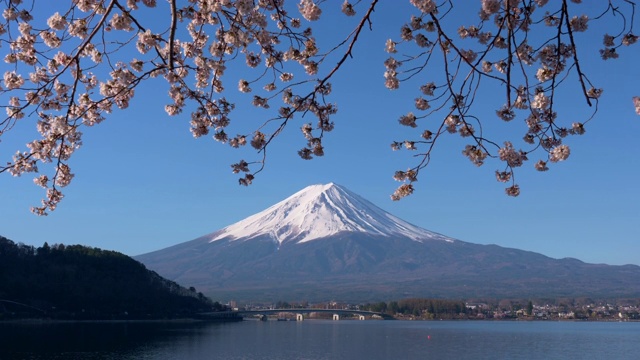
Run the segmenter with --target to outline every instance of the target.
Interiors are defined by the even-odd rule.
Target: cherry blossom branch
[[[570,23],[567,6],[567,0],[563,0],[562,7],[562,14],[565,20],[566,26],[570,41],[570,43],[573,49],[573,56],[574,62],[583,93],[585,97],[586,101],[589,106],[592,106],[590,98],[587,92],[587,89],[583,78],[584,76],[582,71],[580,67],[580,62],[579,62],[577,53],[579,49],[576,47],[572,29]]]
[[[168,28],[154,34],[153,13],[142,13],[142,8],[156,8],[156,0],[96,1],[51,2],[51,17],[34,21],[34,2],[4,1],[0,23],[0,42],[8,48],[3,86],[0,90],[7,116],[0,121],[0,136],[7,136],[21,118],[35,117],[39,136],[14,155],[12,161],[0,167],[0,172],[15,176],[42,171],[33,183],[46,189],[46,196],[34,212],[43,215],[54,209],[63,197],[61,190],[71,181],[70,157],[82,143],[81,127],[97,125],[116,108],[128,109],[140,82],[158,78],[166,81],[168,99],[164,109],[170,117],[186,115],[194,138],[213,133],[213,139],[237,149],[249,144],[263,157],[255,161],[240,161],[232,165],[232,172],[245,174],[239,183],[247,186],[266,165],[268,148],[297,115],[315,117],[317,124],[302,124],[301,129],[307,143],[298,153],[302,160],[324,155],[323,137],[332,129],[337,106],[329,101],[331,83],[348,59],[354,59],[355,46],[367,24],[372,27],[372,17],[379,0],[342,2],[341,11],[351,17],[361,8],[365,11],[343,38],[321,43],[314,36],[325,0],[302,0],[288,7],[283,0],[204,2],[169,0],[160,12],[171,19]],[[635,3],[629,0],[608,0],[606,10],[590,18],[586,15],[571,16],[570,11],[582,5],[532,0],[481,0],[480,24],[458,27],[458,39],[447,33],[445,21],[457,21],[453,0],[409,0],[420,13],[401,27],[401,41],[387,40],[387,52],[396,53],[396,46],[408,47],[401,58],[386,59],[385,86],[395,90],[402,84],[418,83],[420,95],[412,101],[415,110],[399,117],[400,124],[413,128],[435,117],[437,126],[434,134],[428,129],[419,130],[418,139],[393,142],[392,147],[421,151],[412,157],[418,164],[393,176],[403,183],[396,194],[398,198],[411,193],[419,172],[428,166],[436,143],[441,144],[449,133],[471,138],[461,153],[477,166],[490,157],[504,165],[495,175],[499,182],[512,182],[506,193],[515,197],[520,192],[514,172],[538,151],[544,157],[533,166],[540,171],[548,170],[547,162],[565,161],[571,153],[564,137],[585,133],[584,124],[594,118],[602,89],[596,89],[582,69],[577,52],[578,33],[586,31],[589,21],[622,18],[606,27],[622,26],[622,30],[604,36],[604,46],[599,55],[605,60],[617,58],[623,46],[635,44],[639,38],[632,33],[635,16]],[[587,120],[566,125],[566,117],[556,114],[557,89],[569,85],[567,80],[575,69],[588,104],[596,104]],[[477,103],[495,100],[483,92],[492,86],[507,87],[495,116],[506,122],[523,115],[525,137],[498,141],[485,112],[477,112]],[[266,113],[258,123],[232,121],[232,111],[247,98],[225,97],[230,82],[237,83],[240,93],[252,93],[251,87],[260,88],[247,101]],[[233,63],[245,62],[247,71],[226,73]],[[640,96],[633,99],[636,112],[640,113]],[[437,39],[433,42],[426,36],[437,31]],[[433,79],[434,65],[443,72]],[[544,27],[554,28],[555,33],[547,36]],[[434,53],[441,51],[444,64]],[[528,35],[530,31],[539,31],[535,37]],[[323,67],[335,59],[335,65]],[[303,19],[294,16],[296,9]],[[228,135],[232,128],[237,136]]]
[[[168,58],[168,62],[169,70],[174,71],[174,50],[175,34],[177,26],[177,11],[176,0],[170,0],[171,14],[171,21],[169,39],[168,54],[169,54]]]

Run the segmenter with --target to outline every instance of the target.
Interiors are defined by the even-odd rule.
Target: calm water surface
[[[537,322],[441,321],[431,322],[405,321],[307,320],[302,322],[246,321],[239,323],[180,324],[108,323],[16,324],[0,324],[0,359],[178,359],[410,359],[640,359],[640,323],[592,322]]]

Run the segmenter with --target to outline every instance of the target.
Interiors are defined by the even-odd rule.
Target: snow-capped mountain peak
[[[331,236],[343,232],[355,232],[381,236],[401,236],[410,238],[417,241],[428,240],[442,240],[452,242],[451,238],[426,230],[406,222],[388,213],[356,194],[337,184],[330,183],[309,186],[278,203],[262,211],[212,234],[211,242],[223,239],[249,239],[261,236],[268,236],[279,243],[292,241],[298,243],[310,241]]]

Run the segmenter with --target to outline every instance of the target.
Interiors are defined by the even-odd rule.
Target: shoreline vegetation
[[[204,296],[193,287],[186,288],[147,269],[143,264],[121,253],[78,245],[49,245],[45,242],[43,246],[38,248],[17,243],[0,236],[0,321],[29,318],[42,318],[56,320],[156,320],[192,318],[202,318],[202,314],[226,313],[229,308]],[[214,318],[211,314],[205,318]]]

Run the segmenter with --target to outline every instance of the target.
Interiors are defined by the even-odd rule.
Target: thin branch
[[[510,16],[510,9],[508,5],[506,5],[506,23],[508,34],[507,33],[508,39],[507,38],[508,48],[508,55],[506,77],[506,96],[507,102],[506,104],[508,108],[511,107],[511,72],[513,56],[512,44],[510,38],[514,36]]]
[[[590,106],[592,106],[586,87],[578,58],[577,52],[577,48],[574,41],[573,32],[571,28],[568,12],[566,0],[563,0],[562,10],[569,36],[573,52],[574,63],[576,64],[576,68],[581,86],[587,103]]]
[[[174,52],[173,48],[174,48],[175,35],[177,24],[177,11],[176,0],[170,0],[171,12],[171,25],[169,37],[168,53],[169,57],[169,62],[168,66],[171,71],[174,69]]]

